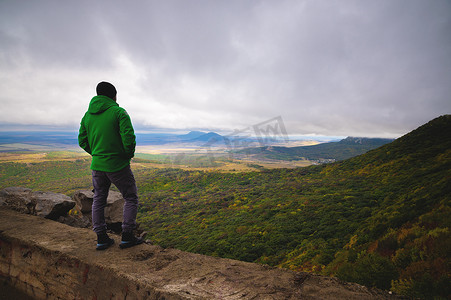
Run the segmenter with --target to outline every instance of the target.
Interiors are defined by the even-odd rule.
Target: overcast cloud
[[[358,0],[198,1],[28,1],[0,0],[0,124],[44,125],[77,127],[100,80],[111,81],[118,90],[118,103],[127,110],[136,128],[156,128],[222,130],[240,129],[278,116],[282,117],[289,134],[305,134],[397,137],[440,115],[451,112],[451,0]]]

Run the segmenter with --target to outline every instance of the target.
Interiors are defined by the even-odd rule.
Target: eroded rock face
[[[75,206],[75,202],[69,197],[63,194],[48,192],[32,191],[31,189],[20,187],[8,187],[1,191],[0,192],[0,205],[6,206],[23,213],[35,215],[54,220],[58,219],[61,216],[67,215],[68,212]]]

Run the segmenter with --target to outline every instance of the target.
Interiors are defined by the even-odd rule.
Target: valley
[[[411,297],[445,299],[450,294],[451,244],[450,222],[451,218],[451,115],[437,118],[400,138],[361,155],[333,163],[290,168],[264,166],[263,160],[232,160],[228,153],[189,154],[173,153],[137,153],[132,164],[138,186],[140,201],[138,220],[154,244],[197,253],[271,265],[294,270],[336,276],[344,280],[389,290]],[[2,153],[0,163],[0,187],[21,186],[71,195],[77,190],[91,188],[90,157],[82,152],[63,151],[42,153]]]

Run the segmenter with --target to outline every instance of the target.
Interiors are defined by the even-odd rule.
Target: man
[[[92,156],[92,180],[94,188],[94,195],[92,209],[92,217],[93,229],[97,236],[97,250],[104,250],[114,244],[114,240],[109,237],[106,232],[107,227],[105,221],[104,211],[107,201],[109,189],[112,183],[119,189],[125,201],[123,209],[122,238],[119,248],[126,248],[141,244],[143,240],[134,236],[132,232],[135,228],[138,203],[137,189],[134,177],[130,167],[130,161],[134,154],[136,144],[133,127],[129,116],[125,110],[116,103],[116,88],[109,82],[100,82],[96,87],[97,96],[93,97],[85,114],[81,121],[78,139],[80,147]]]

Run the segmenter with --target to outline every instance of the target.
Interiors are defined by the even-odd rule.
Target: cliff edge
[[[0,206],[0,278],[37,299],[392,299],[397,297],[386,292],[368,288],[355,284],[339,282],[339,279],[304,273],[297,273],[287,270],[233,260],[211,257],[145,244],[124,251],[115,246],[103,251],[95,251],[96,236],[91,230],[72,227],[50,220],[20,213]],[[113,236],[118,243],[120,236]]]

